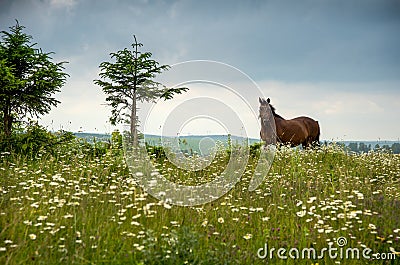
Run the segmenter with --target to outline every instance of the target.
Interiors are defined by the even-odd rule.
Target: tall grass
[[[197,207],[180,207],[157,201],[137,186],[125,164],[121,150],[111,149],[103,154],[84,150],[76,144],[65,144],[52,154],[44,153],[28,157],[6,153],[1,153],[0,172],[0,264],[220,264],[362,264],[372,261],[378,264],[397,264],[398,260],[354,259],[332,259],[327,255],[321,259],[280,260],[275,254],[273,260],[258,258],[257,253],[267,242],[269,247],[282,248],[322,248],[337,244],[336,240],[341,236],[347,239],[346,247],[371,248],[374,253],[392,253],[400,250],[400,155],[380,152],[372,152],[365,154],[349,154],[339,147],[333,145],[314,150],[298,150],[282,147],[277,151],[273,165],[263,183],[253,193],[247,190],[257,162],[256,158],[250,158],[241,181],[225,196],[213,202]],[[220,152],[208,168],[197,172],[179,170],[162,156],[154,156],[153,161],[162,174],[168,174],[171,180],[188,184],[204,183],[223,170],[226,165],[229,152]]]

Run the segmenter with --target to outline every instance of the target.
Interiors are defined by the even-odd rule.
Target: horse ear
[[[270,103],[270,98],[267,98],[267,103]]]
[[[263,102],[263,101],[259,96],[259,103],[262,104]]]

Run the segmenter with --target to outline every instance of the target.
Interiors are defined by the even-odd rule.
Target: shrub
[[[21,128],[17,130],[9,137],[7,137],[3,134],[0,135],[0,150],[14,153],[23,155],[34,156],[41,152],[54,154],[57,146],[64,143],[68,143],[74,140],[75,136],[71,132],[67,132],[62,130],[55,133],[50,132],[36,122],[30,122],[25,128]]]

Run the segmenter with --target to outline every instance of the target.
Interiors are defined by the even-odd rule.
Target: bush
[[[262,143],[258,142],[255,143],[249,146],[250,148],[249,153],[250,151],[250,155],[252,158],[259,157],[260,151],[261,145],[262,147]]]
[[[152,156],[153,156],[157,159],[162,159],[166,158],[166,155],[164,150],[162,146],[153,146],[146,144],[147,153]]]
[[[71,132],[61,131],[54,133],[47,131],[44,127],[40,125],[35,122],[31,122],[26,128],[20,129],[16,131],[9,137],[7,137],[3,134],[0,135],[0,149],[2,152],[6,151],[24,155],[29,155],[34,156],[41,152],[54,154],[56,146],[57,146],[63,143],[67,143],[72,141],[76,138]]]
[[[111,144],[114,149],[122,149],[122,137],[121,133],[117,130],[116,130],[112,132],[111,139]]]

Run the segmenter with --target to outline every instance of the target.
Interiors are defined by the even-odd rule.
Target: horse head
[[[266,100],[262,98],[259,98],[260,107],[259,108],[259,117],[261,120],[261,128],[260,135],[262,140],[267,144],[275,143],[276,135],[276,131],[274,117],[272,109],[273,108],[270,104],[270,100],[269,98]]]
[[[264,124],[267,124],[273,117],[273,115],[271,111],[270,100],[269,98],[266,100],[262,98],[259,98],[260,107],[259,110],[259,118],[261,118],[261,122]]]

